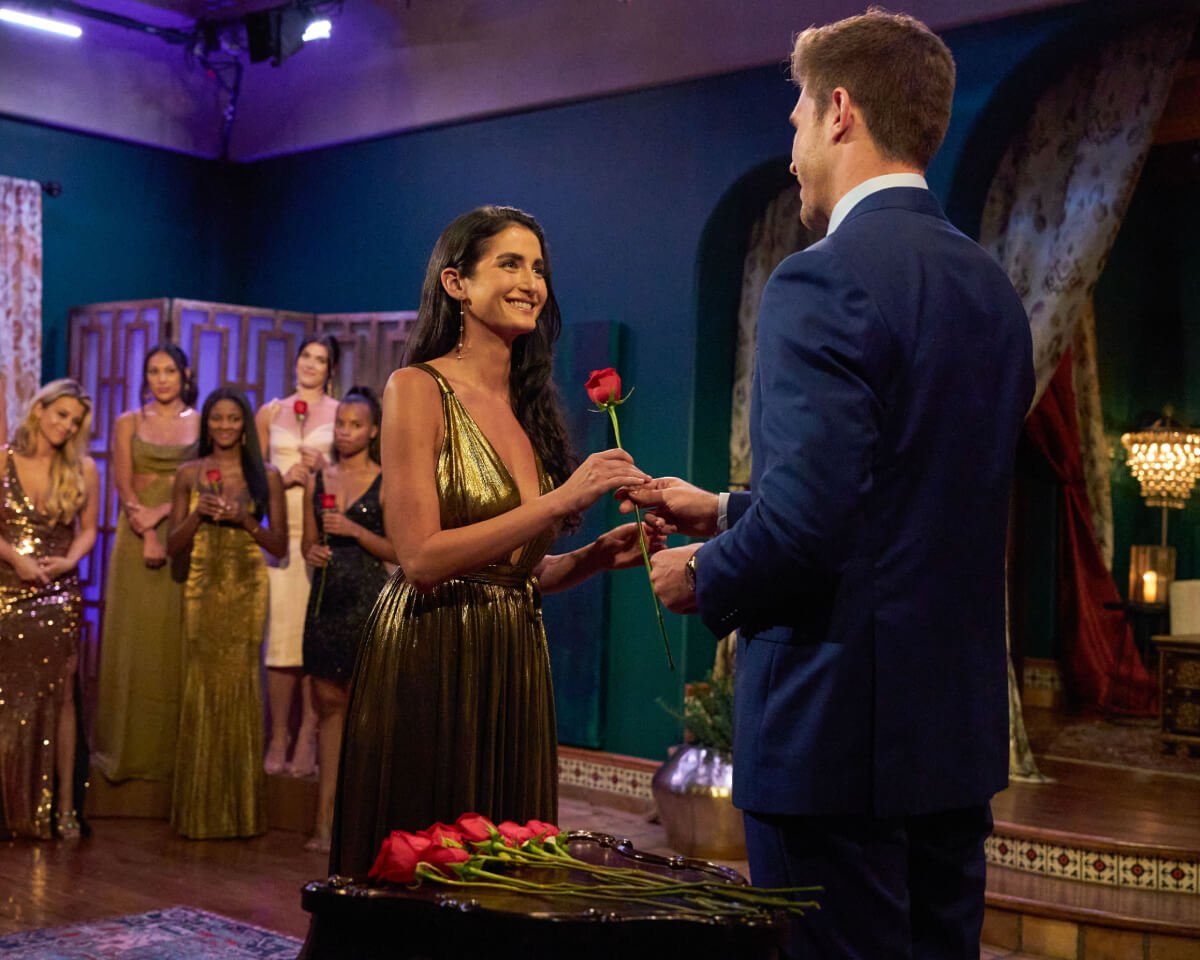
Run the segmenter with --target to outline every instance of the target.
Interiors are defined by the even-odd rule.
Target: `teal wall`
[[[622,410],[622,434],[640,465],[653,474],[681,474],[718,487],[727,473],[728,398],[732,364],[732,325],[748,231],[766,200],[787,183],[788,115],[795,95],[782,67],[770,67],[563,106],[436,128],[233,168],[0,119],[0,173],[63,181],[64,196],[46,202],[46,375],[64,372],[63,319],[69,304],[169,294],[317,311],[414,308],[428,251],[441,228],[457,213],[483,202],[515,203],[538,215],[550,240],[557,292],[568,324],[607,323],[616,328],[617,356],[595,356],[593,366],[616,365],[638,392]],[[1094,4],[951,32],[947,37],[960,63],[953,126],[929,179],[955,221],[969,230],[1004,140],[998,132],[1025,113],[1028,99],[997,109],[1026,63],[1073,35]],[[716,642],[699,625],[667,615],[679,669],[668,672],[640,572],[614,574],[608,593],[609,628],[604,662],[603,748],[657,759],[678,736],[678,726],[654,701],[681,702],[683,683],[705,674]],[[578,385],[564,385],[569,404],[584,402]]]
[[[43,194],[43,371],[45,379],[65,375],[67,366],[66,323],[71,306],[105,301],[177,296],[236,302],[236,289],[230,282],[229,261],[222,249],[229,234],[229,178],[220,164],[96,137],[77,134],[0,116],[0,174],[62,185],[63,191],[56,199]]]

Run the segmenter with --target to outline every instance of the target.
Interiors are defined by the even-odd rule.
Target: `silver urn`
[[[716,860],[745,860],[745,838],[742,814],[732,804],[733,764],[729,754],[705,746],[684,744],[655,772],[651,786],[661,820],[666,829],[670,846],[684,856]]]

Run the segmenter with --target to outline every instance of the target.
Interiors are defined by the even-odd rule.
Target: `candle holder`
[[[1134,545],[1131,549],[1128,602],[1155,608],[1166,608],[1170,584],[1175,580],[1176,552],[1173,547],[1158,545]]]

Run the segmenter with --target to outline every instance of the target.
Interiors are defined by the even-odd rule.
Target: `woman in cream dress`
[[[266,632],[267,695],[270,720],[270,737],[263,765],[268,774],[286,772],[294,776],[309,776],[316,768],[317,716],[308,679],[302,679],[302,652],[304,625],[311,581],[301,550],[305,490],[311,474],[325,467],[332,451],[333,424],[338,404],[331,391],[340,351],[333,336],[309,335],[302,340],[296,359],[294,394],[266,403],[256,414],[256,426],[261,448],[282,476],[287,504],[289,549],[282,559],[268,565],[269,605]],[[301,720],[291,761],[287,763],[289,718],[298,691],[301,698]]]

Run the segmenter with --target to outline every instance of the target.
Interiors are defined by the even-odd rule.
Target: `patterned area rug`
[[[1045,756],[1117,765],[1124,767],[1200,776],[1200,756],[1180,756],[1162,751],[1158,720],[1114,722],[1093,716],[1069,716],[1047,710],[1029,709],[1024,714],[1031,745],[1037,757]]]
[[[173,907],[143,914],[20,933],[0,938],[0,958],[12,960],[107,960],[114,957],[127,960],[294,960],[302,944],[299,940],[215,914],[188,907]]]

